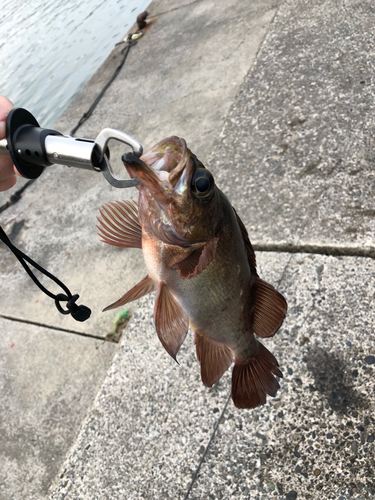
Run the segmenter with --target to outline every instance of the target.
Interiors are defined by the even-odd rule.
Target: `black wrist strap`
[[[0,225],[0,239],[13,253],[19,261],[27,273],[37,286],[47,295],[53,299],[59,312],[64,315],[71,314],[74,319],[81,322],[85,321],[91,316],[91,310],[87,307],[83,305],[77,305],[76,302],[79,298],[79,294],[72,295],[69,289],[57,278],[39,265],[13,245]],[[27,263],[31,264],[35,268],[59,285],[65,293],[53,294],[42,285],[33,273]],[[62,309],[61,302],[66,301],[66,309]]]

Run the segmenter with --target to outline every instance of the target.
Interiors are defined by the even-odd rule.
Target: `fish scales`
[[[154,313],[155,326],[161,343],[174,360],[187,334],[188,324],[194,329],[197,357],[201,366],[201,375],[204,385],[211,386],[217,381],[235,360],[232,376],[232,399],[238,408],[252,408],[265,403],[267,394],[275,397],[279,385],[276,376],[282,377],[276,359],[256,338],[273,336],[282,324],[287,311],[287,305],[283,296],[267,283],[260,279],[256,271],[255,256],[245,228],[228,199],[216,185],[212,175],[187,147],[184,140],[173,136],[160,142],[139,159],[132,155],[124,155],[123,159],[130,176],[139,178],[138,227],[134,227],[135,221],[128,218],[136,205],[124,201],[102,206],[98,229],[103,242],[117,246],[141,248],[149,274],[141,282],[106,309],[118,307],[155,290],[157,294]]]
[[[235,226],[236,220],[228,220],[225,228],[220,233],[219,240],[213,260],[204,272],[193,279],[181,279],[178,273],[164,265],[164,273],[162,277],[173,295],[189,316],[189,321],[192,328],[204,333],[218,342],[226,342],[229,347],[235,349],[241,341],[246,341],[242,331],[246,322],[245,314],[248,310],[248,306],[251,300],[249,286],[251,275],[246,254],[239,229]],[[232,240],[239,242],[236,246],[232,244]],[[148,260],[145,254],[146,265]]]

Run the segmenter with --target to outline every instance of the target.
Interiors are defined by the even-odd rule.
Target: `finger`
[[[1,155],[0,158],[0,181],[2,181],[14,176],[15,176],[15,173],[14,166],[10,157],[5,155]]]
[[[0,155],[0,179],[1,186],[0,191],[7,189],[3,186],[7,185],[11,187],[10,184],[14,185],[17,179],[14,173],[20,175],[15,167],[12,163],[11,159],[6,157],[5,155]],[[0,140],[4,138],[6,134],[6,119],[13,106],[12,102],[9,99],[2,95],[0,95]]]
[[[5,137],[6,133],[6,122],[4,121],[0,121],[0,140],[1,140]]]
[[[12,103],[9,99],[4,96],[0,95],[0,122],[5,122],[7,116],[13,107]],[[1,136],[0,134],[0,139],[4,138],[5,134],[5,128],[4,130],[4,134]]]
[[[8,178],[5,180],[0,181],[0,192],[3,191],[7,191],[5,190],[9,189],[15,185],[17,180],[16,175],[12,175],[14,176]]]

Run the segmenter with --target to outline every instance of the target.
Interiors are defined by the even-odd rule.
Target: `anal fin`
[[[256,296],[253,329],[255,334],[262,338],[272,337],[280,327],[287,313],[287,304],[285,298],[270,284],[258,278],[256,284]]]
[[[210,387],[218,381],[230,366],[233,359],[233,355],[230,349],[224,344],[218,342],[195,331],[195,341],[197,358],[201,366],[201,378],[204,385]]]
[[[164,283],[160,282],[157,295],[154,312],[154,320],[158,336],[162,344],[171,357],[176,360],[176,356],[181,346],[187,335],[189,323],[189,318],[183,309],[174,298]]]
[[[245,361],[240,363],[236,361],[233,369],[232,378],[232,398],[236,407],[241,408],[253,408],[262,405],[266,403],[266,394],[275,397],[280,385],[274,376],[282,377],[282,372],[279,370],[277,360],[262,344],[258,342],[258,348],[256,353]]]
[[[98,234],[102,242],[115,246],[129,248],[142,248],[142,230],[138,218],[138,204],[134,201],[116,201],[103,205],[100,210],[100,215],[97,219],[99,223],[98,227]]]
[[[157,287],[153,279],[148,275],[147,275],[143,280],[136,285],[118,300],[104,309],[103,312],[112,309],[116,308],[125,304],[132,301],[136,300],[149,293],[155,291]]]

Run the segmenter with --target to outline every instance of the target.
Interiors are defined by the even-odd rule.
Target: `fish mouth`
[[[137,177],[143,185],[149,189],[155,197],[159,197],[163,195],[169,196],[175,193],[182,194],[187,188],[194,172],[196,168],[195,158],[187,147],[185,140],[175,136],[171,136],[159,142],[150,150],[139,158],[131,154],[125,154],[122,159],[130,177],[133,178]]]

